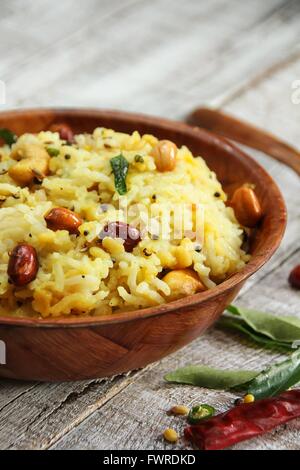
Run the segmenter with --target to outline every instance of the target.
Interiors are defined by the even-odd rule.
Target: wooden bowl
[[[131,132],[137,129],[141,134],[151,133],[161,138],[173,140],[178,146],[187,145],[194,154],[203,156],[211,169],[215,171],[220,181],[228,187],[246,182],[254,183],[264,212],[264,217],[251,241],[252,258],[244,268],[213,289],[156,307],[125,313],[117,313],[97,318],[28,319],[22,318],[0,317],[0,345],[6,348],[6,364],[0,365],[0,376],[10,378],[49,381],[59,381],[85,379],[110,376],[139,368],[158,360],[182,347],[197,337],[215,322],[229,303],[233,300],[248,277],[258,270],[272,255],[281,241],[286,223],[286,210],[282,196],[276,184],[261,166],[232,144],[206,131],[177,122],[146,116],[114,111],[86,109],[35,109],[0,113],[0,126],[9,128],[19,135],[25,132],[36,132],[47,129],[52,123],[64,122],[70,124],[76,132],[91,131],[98,126],[108,127],[120,131]]]

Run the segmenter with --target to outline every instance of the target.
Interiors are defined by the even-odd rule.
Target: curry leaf
[[[186,367],[180,368],[166,375],[164,379],[168,382],[187,384],[214,389],[227,389],[240,386],[246,384],[260,373],[256,371],[242,370],[228,370],[212,368],[207,366],[199,365],[191,365]]]
[[[178,369],[166,375],[164,379],[168,382],[186,384],[215,389],[225,389],[244,390],[253,395],[258,399],[276,395],[296,384],[300,381],[300,349],[297,349],[288,359],[272,365],[261,372],[245,370],[239,370],[219,369],[198,365],[192,365]]]
[[[16,142],[17,141],[17,137],[13,132],[6,128],[0,128],[0,138],[2,138],[5,142],[6,144],[10,146]]]
[[[222,328],[226,328],[238,331],[249,337],[253,341],[265,347],[270,348],[275,348],[287,350],[293,350],[293,347],[291,343],[277,341],[270,338],[255,331],[248,326],[245,321],[239,318],[229,317],[223,315],[216,325]]]
[[[300,349],[298,349],[287,359],[282,362],[277,363],[264,370],[251,381],[247,388],[248,392],[254,395],[256,399],[272,396],[276,395],[296,384],[300,381]]]
[[[122,195],[126,194],[127,190],[126,181],[126,177],[128,172],[129,164],[127,160],[125,159],[123,155],[118,155],[120,156],[113,157],[110,161],[111,166],[114,174],[115,186],[116,189],[119,194]]]
[[[275,341],[291,343],[300,339],[300,319],[293,317],[276,316],[268,313],[240,307],[230,306],[226,309],[234,315],[238,316],[244,320],[246,324],[252,328],[256,332],[262,334]]]
[[[297,327],[300,328],[300,318],[293,316],[283,316],[284,320]]]

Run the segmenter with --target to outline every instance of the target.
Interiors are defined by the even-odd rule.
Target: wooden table
[[[217,106],[276,133],[297,146],[300,138],[300,107],[292,85],[300,76],[300,3],[296,0],[253,0],[249,2],[217,0],[204,1],[194,0],[87,0],[80,2],[70,0],[37,2],[32,0],[26,2],[3,0],[1,4],[0,79],[6,83],[6,108],[29,106],[90,106],[123,109],[181,119],[194,107],[201,104]],[[163,442],[160,434],[167,426],[181,429],[184,421],[168,417],[165,412],[171,405],[181,403],[191,405],[200,401],[212,404],[219,410],[226,410],[232,403],[234,394],[184,386],[166,385],[163,380],[164,373],[182,365],[199,362],[222,367],[259,368],[280,356],[276,353],[263,350],[238,335],[223,332],[215,328],[182,350],[142,370],[108,380],[98,380],[74,383],[25,383],[6,380],[0,382],[0,449],[78,449],[168,449],[173,447]],[[288,271],[300,261],[300,236],[299,178],[288,168],[262,154],[248,151],[265,166],[279,184],[285,196],[289,214],[288,228],[281,247],[269,263],[247,283],[238,300],[240,304],[277,313],[300,314],[300,293],[290,289],[287,282]],[[300,419],[265,436],[236,446],[240,449],[299,449]],[[179,442],[176,448],[183,448],[183,443]]]

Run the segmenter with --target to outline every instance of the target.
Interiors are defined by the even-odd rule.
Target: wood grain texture
[[[88,0],[77,7],[73,0],[54,3],[47,0],[41,3],[27,0],[25,10],[20,0],[3,0],[1,4],[0,32],[1,42],[0,79],[5,80],[7,89],[7,108],[26,106],[104,106],[149,113],[179,119],[199,105],[225,106],[225,110],[272,132],[298,147],[300,107],[291,103],[291,82],[299,78],[299,2],[278,0],[243,2],[236,0],[202,2],[191,0],[186,2],[161,0],[147,1]],[[178,424],[165,416],[164,411],[173,402],[195,403],[202,399],[223,409],[229,406],[232,398],[230,394],[184,387],[166,388],[162,382],[163,370],[158,363],[143,381],[139,375],[132,374],[132,388],[116,389],[113,384],[103,382],[94,385],[94,395],[87,389],[78,397],[76,393],[78,384],[67,383],[53,389],[51,385],[35,383],[36,393],[32,402],[32,384],[0,380],[0,405],[11,402],[11,414],[0,409],[1,430],[0,447],[45,448],[58,440],[57,446],[95,447],[144,448],[154,449],[163,446],[160,435],[165,425]],[[258,152],[250,151],[276,180],[284,194],[288,209],[289,221],[283,243],[272,260],[247,282],[241,292],[240,302],[279,313],[299,312],[300,298],[296,291],[290,298],[286,282],[286,272],[299,260],[296,253],[299,245],[299,178],[289,169]],[[186,348],[164,360],[164,371],[195,361],[211,359],[221,366],[256,366],[256,362],[269,363],[277,356],[270,352],[262,352],[234,336],[213,330]],[[241,444],[239,448],[287,449],[299,447],[299,422],[295,421],[274,434]],[[103,420],[120,424],[116,443],[112,441],[113,426],[104,437],[102,426],[92,426],[97,422],[96,409],[103,410]],[[117,394],[118,400],[106,402],[105,409],[100,398],[107,390]],[[274,281],[287,287],[283,303],[282,293],[273,288]],[[32,414],[32,407],[38,408],[41,397],[45,407]],[[151,378],[159,381],[153,394]],[[62,436],[73,428],[78,432],[66,434],[66,441]],[[73,398],[65,403],[66,392]],[[134,412],[130,400],[137,402]],[[50,412],[54,400],[56,413]],[[274,271],[274,276],[269,284],[268,278]],[[120,384],[128,379],[119,377]],[[123,403],[131,405],[127,411]],[[256,303],[256,291],[260,292]]]
[[[103,15],[101,6],[90,0],[80,10],[82,22],[64,2],[52,13],[57,23],[42,24],[44,38],[49,36],[49,41],[40,48],[36,38],[41,30],[36,24],[33,30],[32,49],[19,61],[15,36],[29,45],[27,30],[23,28],[22,17],[20,13],[5,37],[13,53],[3,63],[4,71],[1,78],[7,82],[8,92],[7,107],[36,104],[68,106],[85,105],[117,108],[163,115],[167,117],[180,116],[194,107],[195,101],[207,101],[235,90],[237,85],[256,76],[257,71],[282,59],[291,48],[297,46],[297,16],[299,12],[298,1],[269,0],[264,2],[254,0],[248,6],[239,1],[215,0],[209,2],[166,0],[120,2],[113,0],[109,9],[105,2]],[[70,25],[65,36],[61,34],[65,27],[65,18],[70,16]],[[93,10],[91,22],[87,21],[87,16]],[[32,0],[29,15],[36,5]],[[10,101],[10,96],[16,96],[18,100]],[[19,66],[23,74],[15,73]]]
[[[0,408],[3,418],[0,424],[0,433],[2,437],[0,445],[0,449],[16,449],[37,448],[42,449],[48,447],[67,432],[74,426],[78,425],[87,417],[130,384],[132,380],[142,372],[121,377],[113,378],[109,380],[83,381],[72,383],[35,384],[35,386],[27,387],[27,392],[19,393],[19,399],[10,397],[6,404]],[[21,385],[6,380],[6,389],[13,388],[17,391]],[[19,422],[16,428],[15,422]],[[26,415],[26,419],[22,418]]]

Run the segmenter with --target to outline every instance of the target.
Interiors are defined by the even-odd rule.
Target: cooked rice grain
[[[187,148],[183,147],[178,151],[176,168],[170,172],[160,173],[156,171],[155,162],[150,153],[157,140],[153,135],[140,136],[138,132],[129,135],[98,127],[92,135],[84,134],[76,136],[76,145],[70,146],[60,140],[58,133],[42,132],[37,135],[23,134],[11,150],[19,149],[28,142],[41,144],[59,150],[59,154],[50,159],[50,174],[32,189],[18,187],[7,173],[0,175],[0,197],[3,201],[0,210],[0,313],[10,312],[15,315],[39,315],[43,317],[76,314],[102,315],[121,310],[135,309],[160,304],[167,301],[170,289],[160,276],[164,269],[184,268],[189,266],[197,272],[203,284],[210,288],[244,266],[249,258],[241,248],[243,231],[236,221],[232,209],[225,206],[226,196],[214,173],[209,169],[202,157],[194,158]],[[180,240],[172,240],[174,224],[169,222],[171,240],[157,238],[154,227],[149,227],[153,239],[147,238],[142,240],[131,253],[126,252],[118,240],[107,239],[101,247],[93,242],[107,222],[125,221],[124,208],[129,209],[137,204],[143,204],[143,209],[128,215],[127,223],[136,224],[147,218],[147,210],[152,209],[153,217],[165,222],[161,204],[178,205],[187,204],[186,217],[194,224],[191,204],[200,204],[204,209],[204,237],[201,251],[195,249],[195,243],[186,236]],[[25,242],[34,246],[38,254],[40,266],[36,279],[23,288],[15,288],[8,283],[7,268],[10,252],[17,243]],[[53,231],[47,228],[44,217],[53,207],[65,207],[77,213],[84,219],[79,236],[71,235],[65,230]],[[121,197],[115,190],[114,179],[109,160],[120,153],[130,162],[127,180],[128,193]],[[1,174],[16,162],[10,157],[11,149],[4,146],[1,151]],[[134,158],[137,154],[143,157],[142,162]]]

